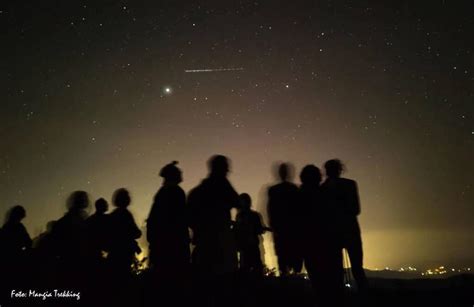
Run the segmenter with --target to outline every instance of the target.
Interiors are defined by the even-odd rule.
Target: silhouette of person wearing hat
[[[159,174],[163,179],[163,184],[155,196],[153,204],[147,220],[147,237],[150,252],[149,257],[150,264],[153,270],[162,275],[170,277],[181,275],[187,272],[190,262],[190,254],[189,245],[190,241],[188,227],[186,207],[186,198],[185,193],[179,185],[182,181],[182,171],[177,167],[178,161],[173,161],[162,168]]]

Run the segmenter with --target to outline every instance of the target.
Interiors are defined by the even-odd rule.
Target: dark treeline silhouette
[[[124,188],[117,189],[112,196],[113,211],[108,214],[108,202],[102,197],[95,202],[95,212],[88,216],[90,200],[86,191],[74,191],[67,199],[67,211],[60,219],[48,223],[47,230],[32,241],[22,223],[27,214],[23,207],[15,206],[9,212],[0,233],[1,259],[1,272],[10,287],[25,286],[58,287],[76,289],[85,293],[81,300],[89,306],[118,305],[151,305],[170,299],[177,304],[189,305],[191,300],[210,306],[243,304],[232,299],[237,289],[247,305],[258,304],[256,290],[263,279],[265,269],[260,247],[264,231],[272,231],[280,276],[287,278],[299,275],[305,266],[317,299],[323,304],[338,304],[344,292],[342,250],[347,250],[359,291],[367,291],[368,284],[363,268],[362,241],[357,216],[361,213],[356,182],[341,177],[344,166],[338,159],[330,160],[325,163],[326,178],[323,184],[319,167],[306,165],[300,172],[301,186],[293,184],[293,166],[289,163],[281,163],[276,169],[278,183],[269,188],[267,210],[270,227],[266,227],[260,214],[252,208],[252,201],[248,193],[238,194],[227,177],[230,170],[230,160],[225,156],[217,155],[208,160],[209,175],[187,195],[179,185],[184,179],[176,161],[164,166],[159,174],[163,182],[154,198],[146,225],[146,237],[149,244],[149,270],[137,271],[139,264],[136,256],[142,252],[136,240],[143,235],[128,208],[132,201],[129,191]],[[133,282],[140,274],[145,285],[141,287]],[[239,210],[234,222],[231,217],[232,208]],[[10,294],[2,292],[2,302]],[[182,293],[177,298],[172,293]]]

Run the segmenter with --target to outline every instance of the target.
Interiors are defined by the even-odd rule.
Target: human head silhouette
[[[103,198],[100,198],[96,200],[95,204],[96,212],[100,214],[103,214],[108,211],[108,205],[107,201]]]
[[[85,210],[89,205],[89,197],[86,191],[75,191],[69,195],[67,202],[67,206],[69,211],[78,211]]]
[[[26,211],[23,206],[17,205],[8,210],[6,217],[6,223],[19,223],[20,221],[26,217]]]
[[[293,180],[294,168],[294,167],[291,163],[285,162],[286,163],[281,163],[274,166],[276,170],[275,173],[278,179],[282,181],[282,182],[291,181]]]
[[[125,208],[129,206],[131,201],[131,198],[128,190],[124,188],[120,188],[115,191],[113,195],[113,204],[118,208]]]
[[[338,159],[332,159],[327,161],[324,165],[327,177],[332,178],[336,178],[340,177],[345,168],[343,163]]]
[[[239,195],[239,199],[241,210],[247,211],[250,210],[252,201],[250,195],[246,193],[243,193]]]
[[[319,168],[312,164],[308,165],[306,165],[302,170],[300,174],[300,179],[302,184],[307,185],[319,185],[321,181],[322,178],[321,173]]]
[[[168,184],[178,184],[183,181],[182,180],[182,171],[177,167],[178,161],[173,161],[162,168],[159,174],[160,176],[164,178],[164,182]]]
[[[208,162],[208,166],[210,171],[210,175],[214,177],[226,177],[229,171],[229,163],[228,158],[222,155],[215,155],[210,158]]]
[[[288,174],[289,170],[288,169],[288,165],[285,163],[281,163],[283,164],[280,164],[278,171],[279,176],[282,181],[286,181],[288,178]]]

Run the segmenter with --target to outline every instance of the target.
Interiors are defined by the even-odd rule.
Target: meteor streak
[[[245,69],[242,67],[238,67],[240,68],[224,68],[208,69],[210,68],[204,69],[185,69],[185,72],[188,73],[208,72],[215,72],[232,71],[242,71]]]

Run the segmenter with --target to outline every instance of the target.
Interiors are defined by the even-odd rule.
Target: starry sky
[[[39,235],[48,221],[59,218],[65,212],[65,199],[70,192],[80,189],[88,191],[93,199],[100,197],[110,198],[115,188],[128,187],[132,195],[132,210],[139,225],[143,225],[150,208],[154,194],[161,184],[158,172],[164,164],[177,159],[184,173],[183,188],[188,191],[207,175],[206,160],[215,153],[227,155],[232,161],[231,181],[238,192],[248,192],[253,198],[255,209],[265,214],[265,189],[274,182],[272,167],[277,161],[292,161],[298,171],[309,162],[320,166],[328,159],[338,157],[347,164],[347,177],[358,180],[362,207],[361,222],[365,251],[365,264],[368,268],[443,265],[472,265],[474,261],[474,193],[474,119],[474,25],[472,1],[328,1],[51,1],[7,1],[0,5],[1,48],[0,53],[1,124],[0,129],[0,215],[16,204],[24,205],[28,215],[24,222],[32,236]],[[267,234],[265,248],[267,264],[274,267],[270,238]],[[194,69],[217,69],[222,71],[186,72]]]

